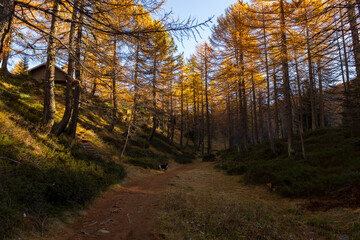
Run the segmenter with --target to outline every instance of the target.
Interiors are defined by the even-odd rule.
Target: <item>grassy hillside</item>
[[[88,97],[82,106],[78,129],[78,135],[74,142],[65,135],[58,137],[50,136],[45,136],[39,131],[42,112],[42,85],[32,81],[26,77],[0,76],[0,227],[0,239],[11,236],[18,227],[24,230],[43,230],[49,218],[60,217],[65,211],[78,208],[87,204],[102,191],[107,189],[111,185],[121,182],[126,176],[123,164],[129,163],[147,168],[156,168],[159,164],[171,158],[183,162],[191,161],[191,155],[180,152],[176,145],[169,145],[167,139],[158,133],[151,143],[147,142],[146,135],[149,130],[146,126],[138,129],[136,135],[131,139],[124,159],[119,157],[125,138],[122,133],[126,132],[126,122],[120,122],[115,128],[114,133],[109,133],[106,128],[110,122],[110,109],[107,103],[97,98]],[[56,124],[60,121],[64,107],[64,86],[57,86],[56,90],[57,106]],[[92,149],[85,148],[84,144],[90,145]]]
[[[280,140],[276,141],[277,155],[272,155],[267,142],[256,146],[251,146],[248,152],[239,154],[235,152],[227,151],[219,153],[217,167],[222,169],[233,175],[244,175],[245,182],[249,184],[267,184],[271,190],[283,196],[290,197],[309,197],[318,199],[321,203],[321,208],[330,208],[336,206],[358,206],[360,202],[360,138],[351,138],[345,129],[337,128],[333,129],[321,129],[305,134],[304,139],[306,152],[308,159],[304,161],[300,158],[300,154],[293,158],[288,158],[287,155],[286,143]],[[300,144],[298,138],[296,144],[297,151],[300,152]]]

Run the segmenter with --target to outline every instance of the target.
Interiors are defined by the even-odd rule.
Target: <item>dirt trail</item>
[[[199,162],[188,165],[185,165],[173,170],[153,176],[142,178],[129,183],[124,186],[108,192],[100,199],[95,204],[91,209],[87,211],[80,223],[75,225],[62,239],[75,240],[83,239],[120,240],[147,240],[162,239],[162,235],[155,232],[157,211],[157,203],[159,198],[164,191],[170,180],[175,177],[180,173],[194,169],[204,164]]]

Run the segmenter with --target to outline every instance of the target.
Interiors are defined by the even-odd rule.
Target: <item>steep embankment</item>
[[[120,182],[125,178],[126,174],[124,167],[128,163],[147,168],[156,168],[158,164],[172,157],[180,161],[190,159],[178,150],[176,146],[169,145],[167,139],[157,134],[151,144],[147,142],[146,137],[148,129],[145,125],[137,130],[130,141],[125,158],[119,158],[125,139],[124,133],[127,129],[126,114],[122,113],[124,119],[117,124],[113,133],[108,132],[106,128],[111,121],[111,109],[106,102],[98,98],[84,95],[87,99],[83,102],[78,127],[78,134],[74,142],[65,135],[58,137],[43,135],[40,130],[40,125],[42,113],[42,89],[41,84],[34,82],[26,77],[0,76],[0,227],[0,239],[11,236],[15,236],[22,231],[34,231],[43,232],[54,219],[63,218],[69,210],[80,209],[89,203],[100,193],[112,185]],[[64,107],[64,86],[56,86],[56,124],[60,121]],[[161,154],[154,154],[160,151],[165,153]]]

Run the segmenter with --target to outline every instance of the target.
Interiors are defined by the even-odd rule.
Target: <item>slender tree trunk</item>
[[[342,12],[340,8],[341,29],[341,33],[343,47],[344,55],[344,60],[346,75],[346,86],[347,90],[349,88],[350,80],[349,64],[348,59],[348,55],[346,43],[345,38],[344,26]]]
[[[0,56],[3,54],[4,44],[6,36],[10,33],[14,12],[15,4],[14,5],[14,0],[0,0]]]
[[[259,142],[262,143],[263,139],[263,134],[264,130],[263,127],[264,123],[263,118],[263,102],[262,93],[260,89],[259,94],[259,102],[258,100],[259,112],[258,114],[259,118],[259,124],[258,122],[259,129],[258,127],[259,131]]]
[[[186,124],[186,140],[185,147],[187,147],[189,142],[190,136],[190,122],[189,107],[189,100],[187,96],[186,101],[186,109],[187,113],[186,111],[187,116],[186,119],[187,119]]]
[[[174,80],[170,79],[170,113],[171,127],[170,140],[170,144],[173,144],[173,142],[175,131],[175,122],[176,122],[174,114],[173,105],[173,81]]]
[[[317,66],[318,68],[318,72],[319,90],[319,115],[320,119],[319,123],[321,128],[324,128],[325,126],[324,106],[323,93],[323,87],[322,70],[321,61],[319,57]]]
[[[152,86],[152,90],[153,100],[152,98],[153,104],[153,126],[148,139],[150,142],[154,136],[156,132],[157,124],[157,102],[156,98],[157,96],[156,91],[157,85],[156,87],[157,75],[156,73],[157,69],[157,60],[156,55],[153,61],[153,73]]]
[[[270,85],[269,66],[268,60],[267,43],[267,36],[265,22],[265,17],[263,13],[263,35],[264,41],[265,61],[266,72],[267,90],[267,118],[268,130],[268,134],[271,152],[274,154],[275,152],[275,147],[273,138],[273,134],[271,118],[271,98]]]
[[[253,106],[254,106],[253,102],[254,104],[253,95],[252,97],[250,93],[250,112],[251,128],[251,134],[252,144],[256,145],[256,135],[255,130],[254,115]]]
[[[204,94],[203,79],[202,77],[201,84],[201,152],[202,156],[204,156],[205,148],[205,121],[204,104]]]
[[[312,119],[312,130],[315,130],[317,127],[317,117],[315,101],[314,85],[315,85],[314,81],[312,57],[311,50],[310,41],[310,37],[307,17],[305,13],[305,24],[307,52],[308,68],[309,72],[310,90],[311,113]]]
[[[206,44],[205,46],[205,95],[206,113],[207,131],[207,154],[210,155],[211,153],[212,146],[211,145],[211,124],[209,107],[209,103],[208,88],[208,60],[206,54]]]
[[[1,68],[2,72],[6,73],[10,72],[8,70],[8,62],[10,55],[11,51],[12,37],[12,31],[11,28],[8,34],[6,34],[5,39],[3,45],[2,63]],[[1,57],[0,59],[1,61]]]
[[[78,1],[80,0],[75,0],[74,2],[74,6],[72,16],[72,20],[70,28],[69,40],[68,63],[68,70],[66,78],[66,82],[65,103],[65,110],[62,119],[59,124],[56,130],[55,131],[56,136],[59,136],[65,129],[70,119],[72,110],[72,102],[73,98],[72,94],[74,72],[75,63],[76,59],[74,57],[75,43],[75,39],[76,23],[78,16]]]
[[[137,126],[136,125],[137,115],[137,108],[138,102],[137,104],[138,98],[138,82],[139,66],[140,58],[139,60],[140,48],[140,42],[138,41],[136,46],[135,61],[134,78],[134,102],[133,119],[133,127]]]
[[[227,108],[228,128],[228,133],[229,149],[233,149],[233,126],[232,119],[231,104],[230,89],[230,85],[227,81],[228,86],[227,91]]]
[[[116,70],[117,66],[117,52],[116,54],[117,48],[117,38],[118,37],[114,36],[114,40],[113,45],[114,49],[113,50],[113,64],[112,83],[112,100],[113,104],[112,117],[112,122],[108,129],[111,133],[114,129],[115,125],[117,121],[117,90],[116,80],[117,74]]]
[[[306,159],[306,155],[303,137],[303,128],[304,130],[303,121],[303,109],[302,96],[302,92],[301,87],[299,70],[298,65],[297,53],[295,49],[295,64],[297,80],[298,95],[299,99],[298,104],[300,117],[299,118],[300,123],[299,126],[299,132],[301,143],[302,152],[302,156],[304,160]]]
[[[287,43],[286,34],[285,17],[283,0],[280,0],[280,10],[281,18],[280,16],[281,33],[281,37],[282,41],[281,46],[281,54],[282,54],[281,58],[282,62],[284,87],[285,106],[286,126],[288,141],[288,155],[289,157],[293,155],[295,150],[294,149],[293,126],[292,107],[290,93],[291,93],[290,82],[289,69],[288,62]]]
[[[198,146],[197,151],[201,150],[200,149],[201,143],[201,131],[200,116],[201,112],[200,111],[200,99],[198,99],[197,102],[197,114],[198,112],[197,118],[197,122],[198,122],[197,126],[198,140],[197,138]]]
[[[60,9],[60,0],[54,0],[53,11],[53,15],[51,23],[50,33],[47,54],[46,73],[44,83],[44,95],[43,118],[42,122],[44,134],[49,134],[54,124],[56,107],[55,104],[55,95],[54,91],[55,85],[55,75],[56,53],[56,40],[55,38],[57,34],[58,30],[58,23],[59,21],[57,16]]]
[[[279,97],[277,83],[277,79],[275,65],[274,67],[273,79],[274,91],[274,97],[275,117],[275,134],[277,139],[281,138],[280,127],[279,110],[279,105],[278,101]]]
[[[347,76],[347,80],[345,77],[343,62],[342,57],[341,46],[339,40],[338,33],[336,30],[337,45],[339,53],[339,57],[341,70],[342,80],[344,88],[344,97],[345,101],[344,108],[344,117],[345,121],[349,121],[347,120],[351,119],[351,115],[349,107],[347,105],[349,102],[349,96],[348,92],[349,86],[348,87],[349,81],[349,73],[348,71],[346,72]],[[345,58],[347,54],[345,48],[344,50],[345,56]],[[345,47],[345,45],[344,43],[344,49]],[[347,63],[346,61],[346,65],[348,65]],[[342,37],[344,38],[343,34]],[[341,27],[342,29],[342,26]],[[344,39],[343,40],[344,42]]]
[[[180,76],[180,85],[181,89],[180,98],[180,146],[182,150],[183,148],[183,140],[184,122],[184,91],[183,76]]]
[[[198,148],[198,137],[197,124],[198,126],[197,120],[196,99],[196,89],[195,80],[193,80],[193,114],[194,114],[193,118],[193,122],[194,140],[194,152],[196,152]]]
[[[80,109],[81,89],[82,75],[80,64],[77,64],[75,70],[75,79],[74,83],[75,87],[74,96],[73,107],[73,111],[71,119],[69,125],[68,133],[73,139],[74,137],[75,139],[78,120]],[[81,60],[81,49],[83,34],[82,29],[83,25],[84,15],[85,14],[81,13],[79,19],[80,25],[79,23],[76,44],[76,57],[80,62]],[[80,9],[83,9],[83,0],[81,0]]]
[[[228,129],[231,133],[232,137],[232,143],[231,148],[229,143],[229,149],[233,149],[235,140],[236,138],[237,151],[240,152],[240,144],[242,140],[241,137],[241,124],[240,107],[241,101],[239,95],[239,91],[235,91],[235,101],[234,103],[235,117],[236,118],[232,117],[231,100],[232,102],[230,95],[230,85],[228,79],[227,82],[227,101],[229,101],[228,106],[229,104],[229,109],[228,114],[230,114],[231,115],[227,117],[230,119],[229,123],[231,124]],[[234,122],[238,123],[234,127]]]
[[[259,139],[258,126],[257,109],[256,97],[255,86],[254,77],[254,73],[252,70],[251,75],[252,86],[253,104],[252,108],[253,112],[253,127],[255,135],[254,136],[254,144],[257,144]]]
[[[239,94],[240,106],[241,128],[240,126],[241,131],[240,138],[241,138],[240,145],[240,149],[243,151],[248,149],[247,145],[248,145],[249,134],[248,127],[249,129],[248,119],[247,98],[246,88],[245,83],[245,73],[244,56],[242,48],[242,42],[240,42],[240,50],[237,61],[238,61],[239,75]],[[240,34],[240,41],[241,41],[242,36]]]
[[[353,48],[355,63],[357,78],[359,78],[360,80],[360,43],[358,29],[355,13],[354,5],[354,1],[352,0],[347,0],[347,5],[348,17],[350,25],[351,34],[352,38]]]
[[[338,31],[334,32],[336,33],[337,44],[339,55],[339,59],[341,70],[342,81],[344,86],[344,91],[346,94],[347,88],[347,86],[345,77],[344,66],[342,56],[341,47],[338,34]]]

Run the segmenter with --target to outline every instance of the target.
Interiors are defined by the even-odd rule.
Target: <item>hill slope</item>
[[[0,227],[0,240],[13,234],[15,229],[43,231],[49,218],[60,217],[69,209],[76,209],[92,201],[100,192],[105,190],[111,185],[121,182],[127,175],[123,165],[128,163],[147,168],[157,168],[158,164],[168,160],[168,158],[174,158],[180,162],[191,162],[191,155],[181,153],[175,145],[169,145],[167,139],[158,133],[152,142],[148,143],[146,139],[148,129],[145,124],[131,139],[126,152],[126,158],[120,159],[119,155],[124,144],[125,137],[121,134],[127,131],[126,122],[121,122],[117,124],[113,133],[108,132],[106,128],[110,121],[110,108],[106,102],[101,99],[88,96],[82,107],[77,137],[74,141],[65,135],[56,138],[52,136],[44,136],[39,129],[42,113],[42,89],[40,84],[32,81],[26,77],[0,76]],[[56,95],[57,105],[56,124],[60,121],[64,107],[64,86],[57,86]]]

